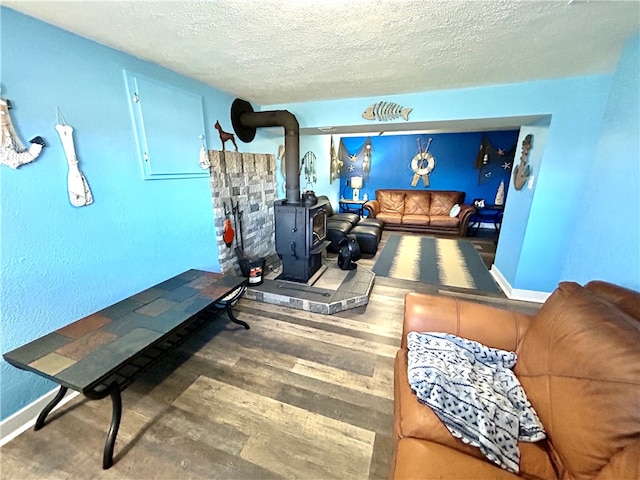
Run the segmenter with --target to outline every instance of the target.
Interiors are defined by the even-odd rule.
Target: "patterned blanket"
[[[511,369],[517,361],[516,353],[487,347],[477,342],[464,339],[451,334],[431,332],[424,333],[410,332],[407,337],[408,343],[408,372],[409,382],[419,401],[431,408],[454,436],[469,444],[478,447],[487,458],[506,470],[518,473],[520,454],[517,444],[518,440],[534,442],[545,438],[544,428],[526,397],[525,393]]]

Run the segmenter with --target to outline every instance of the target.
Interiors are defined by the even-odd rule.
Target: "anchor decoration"
[[[30,140],[30,146],[27,150],[18,136],[13,125],[9,112],[12,103],[8,100],[0,97],[0,132],[1,136],[0,149],[0,163],[8,166],[13,169],[17,169],[20,166],[34,161],[40,154],[44,146],[47,146],[41,136],[37,136]]]
[[[522,150],[520,158],[520,163],[514,167],[514,172],[513,183],[516,190],[521,190],[524,186],[530,174],[530,166],[528,163],[528,156],[529,152],[532,147],[533,134],[528,134],[522,142]]]
[[[433,138],[429,138],[426,147],[423,152],[422,148],[421,139],[417,138],[418,148],[418,153],[415,155],[410,164],[410,168],[414,173],[411,183],[411,187],[416,187],[421,178],[425,187],[430,187],[430,180],[429,176],[435,167],[436,161],[432,154],[428,151]]]

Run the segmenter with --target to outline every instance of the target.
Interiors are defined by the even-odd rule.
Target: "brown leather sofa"
[[[406,294],[402,341],[395,365],[394,435],[396,442],[390,477],[396,479],[502,479],[510,478],[579,480],[640,479],[640,293],[595,280],[584,287],[572,282],[562,282],[534,317],[528,315],[447,297],[413,293]],[[418,402],[408,383],[406,334],[411,331],[428,331],[445,332],[478,341],[488,346],[517,352],[518,358],[514,371],[546,430],[547,439],[534,443],[519,442],[520,468],[518,475],[506,471],[485,459],[480,450],[453,437],[428,406]]]
[[[464,204],[465,192],[453,191],[415,190],[381,189],[376,191],[375,199],[369,201],[363,206],[369,217],[383,220],[385,229],[392,230],[399,230],[459,236],[466,236],[468,222],[475,209],[472,205]],[[451,210],[457,203],[460,207],[460,212],[455,216],[450,216]]]

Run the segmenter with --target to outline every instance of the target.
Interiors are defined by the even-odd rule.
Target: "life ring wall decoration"
[[[411,183],[411,187],[416,187],[421,178],[425,187],[430,187],[430,180],[429,176],[435,167],[436,161],[432,154],[428,152],[429,147],[433,138],[429,138],[427,145],[424,151],[422,151],[421,142],[418,137],[418,153],[413,158],[410,164],[410,168],[414,173]]]

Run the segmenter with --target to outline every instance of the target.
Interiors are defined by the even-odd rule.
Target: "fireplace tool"
[[[232,209],[234,217],[234,221],[238,235],[236,235],[236,246],[235,251],[238,258],[241,271],[243,276],[249,278],[249,285],[256,286],[264,283],[262,279],[266,261],[264,257],[248,257],[245,253],[244,249],[243,224],[243,210],[239,210],[239,201],[234,205],[233,201],[231,198]],[[240,246],[238,246],[238,236],[240,241]]]
[[[230,213],[227,207],[226,202],[223,202],[224,212],[225,218],[223,234],[223,239],[227,248],[231,248],[235,234],[234,228],[231,226],[231,222],[229,216]]]
[[[242,213],[239,210],[239,203],[234,204],[233,199],[230,199],[232,210],[232,214],[234,218],[234,225],[237,235],[235,236],[236,242],[235,252],[239,259],[245,259],[244,250],[244,244],[242,234],[242,221],[240,217]],[[237,225],[240,224],[240,227]]]

